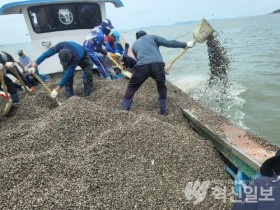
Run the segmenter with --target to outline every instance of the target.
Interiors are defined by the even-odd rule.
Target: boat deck
[[[198,113],[193,110],[181,109],[184,115],[192,128],[198,132],[199,134],[212,141],[218,151],[224,156],[240,170],[248,176],[248,177],[253,178],[259,171],[261,165],[264,161],[270,157],[274,156],[276,150],[270,148],[259,142],[258,138],[251,135],[243,129],[236,126],[225,120],[219,125],[219,129],[223,132],[217,132],[217,127],[203,124],[199,119]]]
[[[229,124],[225,122],[224,124],[223,122],[222,129],[223,129],[228,141],[243,151],[251,157],[255,159],[257,162],[262,163],[267,159],[275,155],[275,151],[271,151],[266,148],[262,145],[258,143],[251,137],[242,129],[235,126]]]

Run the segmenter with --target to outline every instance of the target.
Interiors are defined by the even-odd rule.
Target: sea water
[[[230,59],[230,66],[227,70],[228,76],[227,90],[225,95],[219,88],[209,88],[210,69],[206,43],[197,44],[191,49],[173,65],[167,78],[171,82],[180,88],[194,98],[213,110],[221,113],[234,123],[269,140],[274,143],[280,145],[279,131],[280,111],[280,14],[270,14],[261,16],[241,18],[216,20],[210,20],[209,22],[219,35],[219,40],[224,48],[225,47]],[[192,40],[192,31],[197,23],[190,24],[145,28],[148,34],[154,34],[159,35],[168,39],[175,39],[181,41],[188,41]],[[16,50],[23,49],[31,58],[34,52],[31,43],[24,43],[0,46],[0,50],[6,51],[16,57]],[[182,49],[160,48],[164,59],[167,62],[173,59]],[[131,46],[135,38],[136,29],[130,31],[122,31],[123,36]]]

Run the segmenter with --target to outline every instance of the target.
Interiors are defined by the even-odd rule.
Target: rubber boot
[[[73,87],[65,87],[65,93],[68,98],[74,95],[74,92]]]
[[[110,75],[106,77],[105,80],[109,81],[113,80],[112,79]]]
[[[19,101],[19,99],[18,94],[14,94],[9,96],[11,97],[13,104],[20,102]]]
[[[168,115],[167,108],[167,100],[165,99],[161,99],[159,100],[160,104],[160,114],[165,116]]]
[[[90,95],[92,91],[92,87],[88,85],[84,85],[84,96],[89,96]]]
[[[82,76],[83,80],[84,90],[84,96],[89,96],[91,94],[92,90],[92,85],[93,83],[92,78],[90,80],[89,76],[90,78],[89,74],[88,74],[85,72],[83,72]],[[92,75],[90,76],[92,77]]]
[[[122,107],[123,110],[125,110],[129,111],[131,107],[132,103],[132,99],[129,99],[123,98]]]
[[[84,89],[84,96],[89,96],[91,94],[92,90],[92,86],[88,84],[90,83],[86,80],[88,79],[83,79]]]

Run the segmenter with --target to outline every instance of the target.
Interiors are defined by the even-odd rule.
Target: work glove
[[[55,99],[57,97],[58,93],[59,92],[55,89],[53,90],[52,91],[50,95],[51,98]]]
[[[32,68],[28,68],[28,72],[31,74],[34,74],[36,70],[34,67],[30,67]]]
[[[10,69],[14,67],[15,66],[13,62],[7,62],[6,61],[5,66]]]
[[[27,87],[27,88],[30,94],[31,92],[31,94],[35,93],[36,89],[33,85],[32,87]]]
[[[187,41],[187,46],[188,48],[192,48],[195,44],[195,41],[189,41],[188,43]]]
[[[29,67],[25,67],[24,69],[24,73],[28,73],[29,71],[28,72]]]

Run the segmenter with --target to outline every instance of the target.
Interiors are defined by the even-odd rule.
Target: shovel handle
[[[124,70],[123,69],[117,62],[109,53],[108,56],[113,63],[121,70],[122,74],[128,77],[129,78],[133,77],[131,76],[133,75],[129,72]]]
[[[0,79],[3,90],[4,91],[6,100],[8,101],[8,94],[7,87],[5,83],[4,76],[3,72],[0,70]]]
[[[51,90],[41,79],[36,73],[31,73],[41,84],[48,94],[51,94]]]
[[[47,93],[50,95],[52,91],[51,90],[41,79],[36,73],[31,73],[41,84]],[[62,105],[61,104],[56,97],[55,99],[58,105]]]
[[[189,48],[188,47],[186,48],[182,51],[175,57],[174,58],[174,59],[167,64],[168,67],[166,71],[167,74],[170,70],[173,64],[183,55],[184,55]]]

